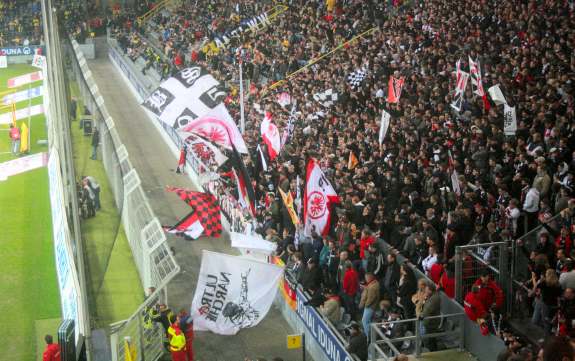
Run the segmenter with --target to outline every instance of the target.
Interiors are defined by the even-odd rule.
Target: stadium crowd
[[[4,0],[0,2],[0,47],[26,46],[33,45],[41,45],[43,41],[41,17],[41,10],[39,1],[32,1],[22,4],[16,0]]]
[[[290,106],[279,105],[277,95],[287,93],[300,114],[294,132],[269,172],[262,171],[256,152],[245,160],[256,181],[259,230],[274,242],[299,283],[318,298],[312,298],[323,314],[336,323],[341,321],[340,305],[352,319],[362,319],[364,334],[369,322],[439,315],[438,288],[453,298],[453,266],[456,246],[504,241],[518,245],[516,277],[528,292],[523,303],[530,309],[532,323],[542,327],[547,334],[574,336],[575,278],[574,263],[575,209],[573,173],[575,169],[574,104],[573,3],[562,1],[530,2],[478,2],[434,0],[410,4],[395,1],[390,9],[372,1],[291,1],[287,10],[269,23],[268,28],[216,49],[206,46],[206,40],[222,35],[244,18],[272,8],[272,3],[245,0],[235,7],[221,6],[220,1],[196,1],[156,16],[150,26],[135,27],[127,21],[116,22],[114,30],[127,53],[146,58],[164,77],[193,62],[206,66],[232,89],[227,104],[234,118],[239,119],[237,54],[244,60],[244,79],[249,79],[245,139],[252,151],[260,142],[260,110],[270,111],[280,129],[286,128]],[[340,197],[329,234],[301,239],[276,191],[278,187],[297,195],[296,178],[305,179],[306,158],[315,156]],[[528,360],[536,353],[519,346],[516,337],[486,321],[492,313],[504,312],[505,299],[500,286],[484,271],[465,296],[466,313],[488,331],[501,333],[509,347],[500,359]],[[518,110],[515,136],[503,133],[503,107],[466,89],[460,112],[453,110],[456,62],[461,59],[461,69],[469,69],[469,57],[481,63],[484,90],[498,83],[507,101]],[[376,31],[345,45],[342,49],[274,87],[269,87],[327,51],[376,26]],[[405,78],[399,103],[387,102],[389,77]],[[391,114],[391,125],[381,146],[377,140],[382,109]],[[338,93],[338,99],[330,107],[315,100],[313,95],[330,89]],[[361,68],[368,74],[356,87],[349,86],[348,75]],[[487,247],[481,251],[487,265],[497,260]],[[426,274],[432,282],[415,280],[414,268]],[[439,327],[430,318],[421,331],[432,332]],[[147,40],[159,44],[153,47],[141,47]],[[159,35],[157,39],[144,39],[151,32]],[[413,267],[397,261],[405,257]],[[386,249],[378,239],[392,246]]]

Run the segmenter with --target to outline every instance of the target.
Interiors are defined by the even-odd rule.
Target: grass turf
[[[54,259],[47,168],[42,168],[10,177],[0,184],[0,213],[2,220],[2,230],[0,234],[0,244],[2,248],[2,259],[0,263],[0,307],[2,314],[0,321],[0,329],[5,330],[0,335],[0,358],[5,361],[29,361],[35,359],[37,347],[43,349],[43,340],[37,338],[36,320],[58,319],[60,315],[59,294]],[[32,118],[31,141],[31,153],[47,151],[47,145],[37,146],[37,139],[46,139],[46,134],[44,117],[40,115]],[[6,69],[0,69],[0,93],[6,91],[7,79],[39,70],[27,65],[11,65]],[[0,133],[0,152],[9,151],[9,140],[7,132],[3,130]],[[0,154],[0,162],[15,158],[10,154]],[[41,332],[56,334],[56,329],[42,328]],[[28,107],[28,101],[17,103],[17,108]],[[33,100],[33,105],[41,103],[42,97]],[[3,124],[0,129],[8,129]],[[42,84],[37,82],[32,87]]]
[[[142,302],[144,294],[139,277],[124,230],[121,224],[120,219],[101,158],[101,152],[98,156],[99,160],[90,159],[92,151],[90,136],[84,136],[82,131],[79,127],[79,121],[73,121],[71,125],[75,167],[77,176],[88,175],[93,176],[100,184],[102,190],[100,195],[102,208],[95,217],[82,220],[82,232],[87,261],[88,286],[90,290],[91,300],[90,309],[96,327],[105,327],[109,324],[128,318]],[[71,81],[71,93],[74,97],[79,95],[78,85]],[[80,116],[84,105],[79,98],[77,120]]]

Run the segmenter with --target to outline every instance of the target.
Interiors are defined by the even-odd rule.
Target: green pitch
[[[10,177],[5,181],[0,181],[0,244],[2,248],[0,266],[0,308],[2,315],[0,319],[0,329],[4,330],[0,335],[0,359],[7,361],[30,361],[36,359],[36,348],[42,346],[36,335],[36,325],[39,320],[58,319],[60,315],[59,295],[54,260],[47,168],[43,168]],[[44,117],[40,115],[31,118],[31,153],[47,151],[47,145],[37,145],[38,139],[46,139],[46,134]],[[11,65],[6,69],[0,69],[0,93],[6,91],[7,79],[39,70],[27,65]],[[0,163],[14,158],[9,152],[9,142],[7,126],[0,124]],[[17,108],[25,108],[30,104],[26,101],[17,104]],[[51,327],[42,331],[56,335],[57,331]],[[42,97],[33,100],[32,105],[42,103]],[[23,122],[28,123],[28,119],[18,121],[18,126]],[[38,82],[31,87],[42,84]],[[4,108],[0,113],[8,111]],[[21,90],[29,88],[25,86]]]

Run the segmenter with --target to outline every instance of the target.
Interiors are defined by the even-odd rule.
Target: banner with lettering
[[[517,130],[517,125],[516,112],[515,107],[511,107],[506,102],[504,105],[504,131],[505,135],[511,136],[515,135],[515,134]]]
[[[201,331],[211,331],[216,334],[233,335],[243,328],[254,327],[266,316],[276,295],[278,283],[283,275],[283,269],[278,266],[245,258],[203,250],[202,261],[196,289],[191,308],[191,312],[194,322],[194,330]]]

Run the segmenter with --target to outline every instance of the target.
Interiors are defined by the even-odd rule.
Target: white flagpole
[[[241,115],[240,122],[240,130],[242,134],[242,136],[245,132],[245,126],[244,105],[244,93],[243,84],[242,57],[241,50],[240,48],[239,59],[239,67],[240,89],[240,117]]]

